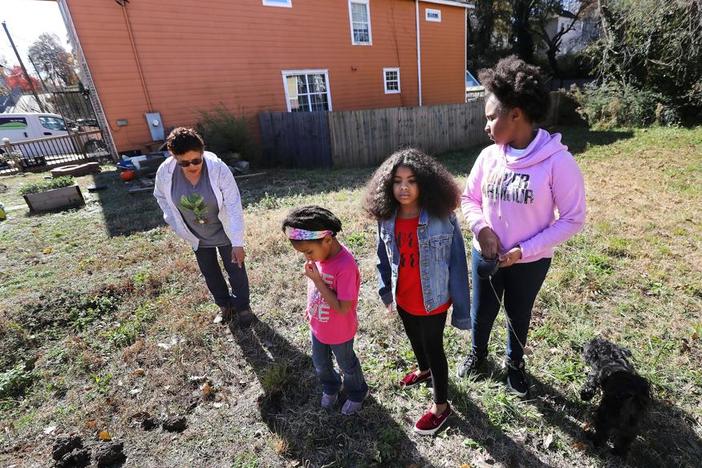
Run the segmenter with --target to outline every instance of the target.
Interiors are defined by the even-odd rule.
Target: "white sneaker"
[[[341,415],[349,416],[354,414],[361,410],[363,401],[359,402],[355,402],[348,399],[344,404],[341,410]],[[364,396],[364,400],[369,397],[370,391],[369,389]]]
[[[354,414],[361,410],[362,406],[362,402],[355,402],[347,400],[344,404],[341,410],[341,415],[349,416]]]
[[[330,395],[324,393],[322,394],[321,403],[321,407],[325,409],[331,409],[336,403],[338,399],[338,394]]]

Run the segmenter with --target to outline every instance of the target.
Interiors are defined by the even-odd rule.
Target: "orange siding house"
[[[236,114],[253,118],[262,111],[348,110],[465,102],[466,14],[471,5],[462,0],[176,0],[103,0],[58,0],[69,30],[80,52],[84,70],[92,80],[103,115],[117,150],[142,149],[153,141],[144,113],[159,112],[165,127],[195,124],[200,111],[208,110],[221,103]]]

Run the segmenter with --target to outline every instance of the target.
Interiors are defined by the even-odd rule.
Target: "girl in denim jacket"
[[[399,383],[402,388],[413,386],[432,379],[433,385],[433,405],[416,422],[414,428],[419,434],[431,435],[440,429],[452,412],[447,400],[448,380],[448,366],[443,345],[443,333],[449,308],[453,306],[452,325],[463,330],[470,328],[468,275],[464,241],[454,211],[459,205],[460,190],[449,172],[434,159],[415,149],[405,149],[392,154],[375,173],[368,185],[364,209],[378,221],[377,267],[379,278],[379,294],[389,313],[394,313],[395,307],[401,319],[418,363],[418,369],[407,374]]]

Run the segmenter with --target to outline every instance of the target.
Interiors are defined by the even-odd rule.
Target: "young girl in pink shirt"
[[[343,386],[348,397],[341,410],[343,415],[350,415],[359,411],[368,391],[360,363],[353,349],[354,338],[358,324],[356,311],[360,286],[360,273],[352,253],[335,238],[341,227],[341,221],[329,210],[316,206],[306,206],[292,210],[283,221],[282,228],[295,250],[304,254],[306,260],[304,272],[308,279],[308,297],[306,314],[311,330],[313,364],[322,388],[321,407],[331,409],[336,404],[342,384],[342,379],[333,366],[332,353],[343,373]]]

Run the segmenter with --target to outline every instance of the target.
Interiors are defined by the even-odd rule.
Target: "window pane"
[[[311,101],[312,111],[328,111],[328,105],[327,98],[326,94],[314,94],[310,96]]]
[[[354,40],[356,42],[360,42],[365,43],[370,42],[369,31],[367,25],[363,26],[358,26],[354,22],[354,30],[353,28]]]
[[[326,92],[325,76],[317,74],[318,75],[307,75],[309,86],[309,92],[313,92],[318,93]]]
[[[293,76],[286,76],[286,80],[288,92],[288,96],[291,101],[291,103],[294,99],[296,102],[298,94],[297,89],[297,77]]]
[[[54,130],[58,130],[65,131],[66,129],[63,120],[54,117],[44,116],[40,116],[39,119],[40,123],[44,128]]]
[[[15,117],[0,117],[0,128],[5,129],[9,128],[22,129],[27,127],[27,122],[25,118]]]
[[[358,3],[352,3],[352,21],[357,22],[368,22],[367,5]]]
[[[295,78],[297,81],[297,93],[300,94],[304,94],[308,92],[307,84],[305,75],[296,75]]]
[[[290,99],[290,110],[294,112],[300,110],[299,107],[299,101],[297,97]]]
[[[304,111],[309,111],[309,96],[305,95],[301,95],[298,97],[299,105],[299,109],[297,110]]]

